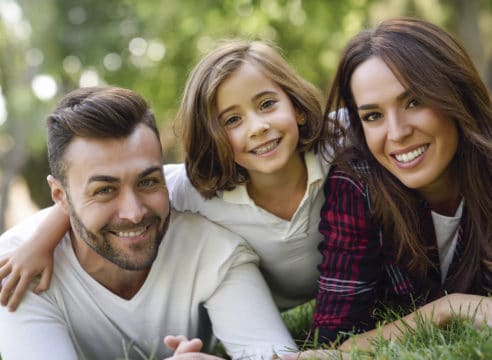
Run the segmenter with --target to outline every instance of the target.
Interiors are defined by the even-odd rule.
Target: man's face
[[[160,144],[154,132],[141,123],[129,137],[122,139],[109,139],[75,138],[68,147],[64,157],[67,164],[66,183],[63,189],[65,193],[65,206],[69,212],[73,232],[77,241],[82,240],[98,254],[121,268],[129,270],[140,270],[149,268],[156,256],[158,248],[167,227],[169,216],[169,199],[162,168],[162,158]]]

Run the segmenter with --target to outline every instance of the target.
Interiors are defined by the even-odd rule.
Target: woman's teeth
[[[410,162],[419,156],[424,153],[428,146],[429,145],[424,145],[412,151],[407,153],[394,155],[397,161],[404,163]]]

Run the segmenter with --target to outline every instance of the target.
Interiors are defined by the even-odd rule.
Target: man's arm
[[[0,353],[3,360],[29,360],[33,359],[42,360],[64,359],[69,360],[77,360],[78,358],[71,339],[66,325],[60,313],[49,301],[46,297],[37,295],[28,291],[23,301],[16,312],[9,312],[5,307],[0,307]]]
[[[269,289],[256,265],[250,262],[230,267],[224,279],[214,294],[205,304],[212,322],[214,334],[222,341],[229,355],[233,358],[247,358],[266,359],[271,358],[273,354],[293,352],[297,350],[295,343],[285,326],[270,293]]]

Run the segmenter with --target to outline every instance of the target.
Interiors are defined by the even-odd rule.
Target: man
[[[284,326],[267,288],[255,264],[257,258],[237,236],[197,215],[173,212],[170,208],[162,166],[163,156],[155,120],[145,101],[132,91],[113,87],[80,88],[67,95],[48,119],[48,150],[51,174],[48,178],[53,201],[70,216],[70,229],[56,249],[53,278],[49,290],[39,295],[28,292],[16,312],[8,312],[4,307],[0,307],[0,353],[3,359],[102,359],[160,357],[172,355],[161,340],[167,335],[179,335],[206,340],[210,338],[212,325],[216,336],[222,341],[231,357],[268,358],[276,351],[284,351],[296,347]],[[32,218],[11,229],[0,238],[0,258],[7,255],[28,237],[47,212],[41,211]],[[168,338],[166,344],[181,351],[196,350],[201,347],[178,338]]]

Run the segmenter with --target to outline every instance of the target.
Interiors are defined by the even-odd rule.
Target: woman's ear
[[[298,125],[301,126],[306,124],[306,118],[305,114],[301,113],[300,113],[296,111],[296,120]]]
[[[69,214],[69,206],[66,192],[60,181],[55,178],[51,175],[48,175],[47,180],[51,190],[51,196],[53,201],[57,204],[68,214]]]

